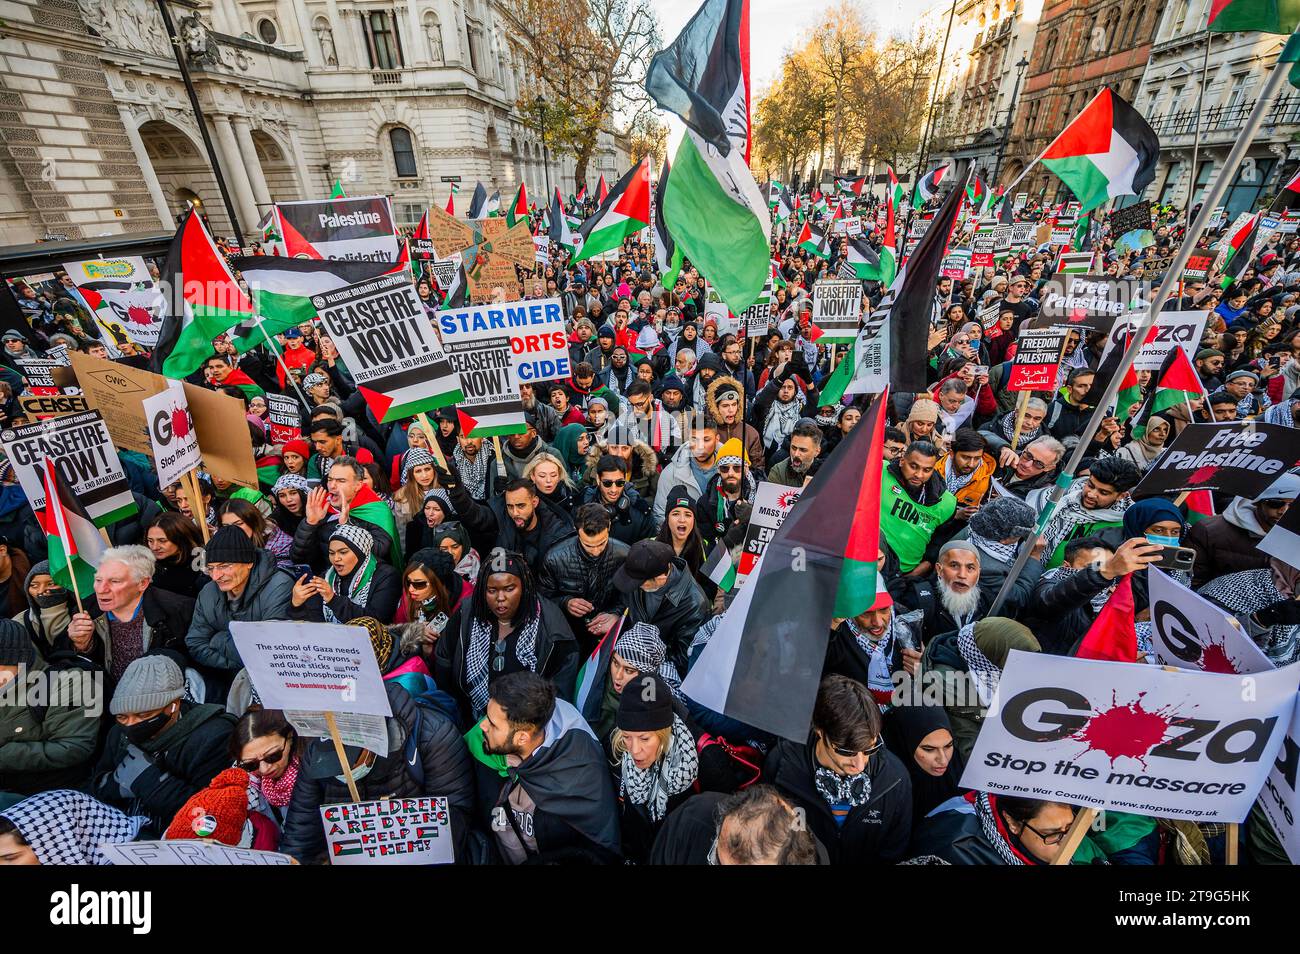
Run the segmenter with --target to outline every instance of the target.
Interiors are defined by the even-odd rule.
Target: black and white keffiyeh
[[[141,816],[130,816],[86,794],[68,789],[57,789],[34,795],[0,812],[0,816],[12,822],[43,865],[105,865],[110,863],[99,848],[106,843],[123,843],[133,841],[149,819]]]
[[[985,837],[1006,864],[1023,866],[1026,862],[1017,852],[1013,851],[1000,829],[994,814],[993,806],[987,793],[979,792],[975,800],[975,811]]]
[[[459,445],[454,448],[453,454],[462,483],[471,496],[478,500],[483,500],[486,492],[486,482],[491,459],[489,445],[485,443],[472,461],[464,453]]]
[[[310,490],[310,485],[305,477],[299,474],[285,473],[276,480],[272,488],[272,493],[278,495],[282,490],[291,489],[297,490],[306,495]]]
[[[1271,568],[1241,571],[1224,575],[1209,582],[1197,592],[1240,617],[1246,617],[1269,605],[1285,598],[1275,583]],[[1276,666],[1285,666],[1300,658],[1300,626],[1276,625],[1265,630],[1262,638],[1253,636],[1259,647]],[[1251,624],[1258,631],[1257,624]]]
[[[1022,428],[1020,435],[1013,449],[1017,452],[1023,451],[1025,447],[1042,433],[1042,424],[1031,430]],[[1000,421],[999,428],[1004,438],[1010,443],[1015,431],[1015,424],[1016,414],[1014,411],[1006,414]]]
[[[675,695],[679,695],[681,677],[674,666],[666,657],[666,647],[662,641],[658,627],[648,623],[639,622],[621,631],[613,650],[629,666],[641,673],[654,673],[663,678]]]
[[[683,793],[693,785],[699,774],[698,756],[694,738],[680,717],[674,715],[668,751],[648,769],[639,769],[628,751],[622,755],[620,794],[633,804],[646,805],[652,821],[657,822],[664,817],[669,797]]]
[[[968,531],[968,538],[969,542],[984,553],[1003,563],[1013,563],[1016,557],[1017,544],[1006,544],[983,537],[973,531]]]
[[[859,807],[870,800],[872,788],[871,782],[867,769],[856,775],[845,776],[819,764],[815,767],[814,782],[819,794],[831,805],[846,803],[851,807]]]
[[[876,641],[851,618],[845,620],[846,627],[859,647],[868,656],[868,687],[878,698],[881,693],[891,696],[894,689],[892,678],[892,670],[895,629],[897,622],[895,614],[891,612],[889,625],[882,639]]]
[[[424,448],[415,447],[409,449],[404,457],[401,474],[401,483],[405,484],[408,480],[411,472],[416,466],[433,466],[435,461],[432,455]]]
[[[959,653],[967,664],[968,670],[974,682],[983,706],[991,705],[993,694],[1001,675],[1002,670],[987,657],[977,646],[974,634],[975,622],[964,625],[959,631],[957,640]]]
[[[955,495],[972,481],[976,470],[964,475],[960,475],[955,472],[955,455],[949,454],[946,463],[944,477],[947,491]]]
[[[471,623],[469,644],[466,651],[466,676],[468,692],[477,718],[485,711],[488,700],[489,664],[493,645],[496,640],[497,624],[495,619],[482,620],[476,619]],[[542,614],[541,604],[538,600],[529,618],[515,634],[515,652],[517,660],[524,669],[535,672],[537,667],[536,642]]]

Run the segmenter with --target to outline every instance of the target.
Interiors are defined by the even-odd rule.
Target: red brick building
[[[1109,85],[1128,101],[1133,102],[1151,53],[1152,43],[1166,0],[1140,4],[1127,0],[1046,0],[1039,25],[1000,178],[1002,184],[1011,184],[1100,89]],[[1036,166],[1013,191],[1053,199],[1063,184],[1045,168]]]

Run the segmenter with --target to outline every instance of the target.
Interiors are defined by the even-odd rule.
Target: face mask
[[[168,721],[171,716],[165,711],[153,717],[123,728],[124,733],[130,742],[138,746],[148,741],[157,735]]]
[[[54,588],[41,595],[32,597],[33,601],[41,608],[50,608],[64,604],[66,600],[67,591],[62,588]]]
[[[1152,534],[1146,534],[1146,539],[1153,544],[1169,547],[1176,547],[1180,546],[1180,537],[1176,536],[1171,537]]]
[[[354,783],[362,780],[370,773],[373,763],[356,768],[352,770],[352,779]],[[343,784],[347,784],[347,778],[343,775],[337,775],[333,777],[339,782]]]

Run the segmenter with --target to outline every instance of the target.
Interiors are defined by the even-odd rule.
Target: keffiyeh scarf
[[[141,816],[130,816],[88,795],[68,789],[58,789],[40,793],[21,801],[0,813],[15,825],[42,865],[103,865],[109,863],[99,847],[106,843],[124,843],[134,840],[149,819]]]
[[[846,803],[852,808],[858,807],[867,803],[871,796],[872,787],[870,778],[866,770],[857,775],[843,776],[819,764],[815,767],[814,782],[818,792],[830,806]]]
[[[659,822],[665,815],[669,798],[686,791],[695,783],[699,772],[698,756],[694,738],[679,716],[674,715],[668,752],[648,769],[639,769],[628,752],[622,755],[620,794],[633,804],[645,805],[653,822]]]
[[[975,811],[985,837],[1006,864],[1017,865],[1036,864],[1037,862],[1013,848],[1009,842],[1010,833],[1004,830],[1002,823],[996,813],[990,795],[981,791],[975,795]]]
[[[373,538],[369,532],[357,525],[351,524],[340,524],[331,535],[331,539],[340,538],[346,541],[363,558],[352,574],[345,594],[348,600],[361,607],[366,607],[371,584],[378,563],[372,554]],[[341,578],[332,566],[326,571],[325,579],[336,593],[340,590]],[[326,601],[321,608],[326,622],[331,623],[339,622]]]
[[[972,471],[965,475],[960,475],[955,472],[955,455],[949,454],[946,464],[944,477],[947,491],[955,495],[972,481],[976,471]]]
[[[1271,406],[1265,412],[1263,416],[1264,423],[1277,424],[1289,427],[1295,427],[1292,410],[1293,401],[1287,400]]]
[[[478,500],[484,500],[486,489],[486,481],[491,460],[491,456],[486,442],[472,461],[465,456],[459,444],[453,451],[453,456],[456,462],[461,481],[471,496]]]
[[[401,474],[401,484],[407,483],[411,470],[418,466],[433,466],[435,461],[432,455],[423,448],[416,447],[408,450],[404,459]]]
[[[1235,572],[1218,577],[1200,589],[1199,594],[1241,616],[1246,616],[1285,598],[1277,586],[1270,568]],[[1255,638],[1260,648],[1277,667],[1286,666],[1300,657],[1300,626],[1276,625],[1266,630],[1262,640]]]
[[[471,625],[469,645],[466,652],[466,676],[468,692],[477,718],[485,712],[488,700],[489,664],[497,628],[496,618],[482,620],[475,618]],[[514,633],[516,658],[524,669],[535,672],[537,664],[536,643],[542,612],[540,600],[533,609],[530,618]],[[506,645],[498,645],[499,652],[505,653]]]
[[[300,760],[298,756],[294,755],[284,773],[279,779],[272,779],[259,776],[253,776],[253,782],[260,790],[267,803],[275,807],[284,807],[288,805],[291,799],[300,768]]]
[[[779,399],[773,401],[766,418],[763,429],[763,438],[765,446],[780,445],[793,431],[801,416],[802,402],[797,393],[795,399],[783,404]]]
[[[959,652],[966,664],[982,703],[986,707],[991,705],[993,694],[1001,675],[1002,670],[987,657],[977,646],[974,634],[975,623],[968,623],[959,630],[957,643]]]
[[[1013,449],[1017,452],[1023,451],[1025,447],[1042,433],[1042,424],[1031,430],[1022,428],[1019,438]],[[1010,412],[1001,419],[999,428],[1003,436],[1010,445],[1015,429],[1015,420],[1017,416],[1015,412]]]
[[[1015,560],[1017,549],[1017,544],[1006,544],[985,538],[969,530],[968,535],[969,542],[980,550],[997,560],[1004,563],[1011,563]]]
[[[884,705],[889,703],[893,696],[892,666],[896,619],[892,612],[889,626],[883,638],[876,641],[851,618],[845,620],[846,627],[859,647],[868,656],[868,688],[878,704]]]

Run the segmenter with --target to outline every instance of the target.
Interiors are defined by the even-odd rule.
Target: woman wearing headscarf
[[[586,465],[586,456],[590,448],[591,437],[584,425],[579,423],[566,424],[557,431],[556,438],[552,446],[560,456],[567,471],[571,482],[576,483],[582,480]]]
[[[101,849],[106,844],[121,844],[135,840],[149,820],[143,816],[130,816],[86,794],[68,789],[56,789],[31,796],[0,812],[0,865],[105,865],[111,863]]]
[[[959,754],[964,761],[968,759],[999,678],[1012,649],[1040,653],[1041,647],[1031,631],[1021,623],[1004,617],[988,617],[968,624],[955,633],[945,633],[933,638],[925,647],[921,668],[940,673],[969,673],[979,696],[979,705],[945,705]]]
[[[1167,418],[1153,414],[1146,420],[1144,433],[1118,448],[1115,452],[1116,457],[1131,461],[1142,472],[1146,471],[1164,451],[1171,432],[1171,425]]]
[[[472,584],[478,579],[481,562],[480,556],[472,546],[467,529],[458,521],[449,521],[434,528],[430,536],[431,544],[449,555],[453,560],[456,573]]]
[[[644,863],[667,814],[694,794],[699,780],[700,766],[695,737],[684,719],[675,710],[674,696],[668,684],[659,675],[644,673],[634,678],[620,694],[610,748],[618,762],[620,805],[620,828],[625,858],[634,863]]]
[[[1136,501],[1125,511],[1122,524],[1125,539],[1145,538],[1149,543],[1169,548],[1180,548],[1186,527],[1186,520],[1181,511],[1170,501],[1160,496]],[[1148,573],[1134,573],[1131,580],[1135,615],[1143,621],[1149,608]],[[1180,570],[1165,571],[1183,586],[1190,586],[1191,576],[1189,572]],[[1139,639],[1139,650],[1150,651],[1148,634],[1145,640]]]
[[[959,793],[964,760],[956,750],[956,743],[947,714],[941,705],[903,705],[891,708],[883,718],[883,737],[887,747],[897,756],[907,770],[911,780],[914,822],[924,818],[931,810]]]
[[[1219,515],[1200,520],[1190,526],[1186,535],[1186,545],[1197,552],[1192,572],[1193,586],[1200,587],[1219,576],[1248,569],[1258,569],[1267,565],[1268,555],[1258,549],[1258,543],[1286,513],[1300,490],[1300,476],[1284,472],[1267,488],[1255,498],[1234,497]]]
[[[528,670],[552,679],[561,698],[572,699],[579,661],[577,645],[564,612],[555,604],[537,593],[531,570],[522,555],[495,548],[482,565],[469,606],[462,611],[460,630],[443,634],[436,647],[436,679],[440,687],[456,695],[463,711],[472,719],[481,719],[486,709],[491,681],[506,673]]]
[[[399,534],[404,533],[408,524],[413,521],[418,522],[428,492],[439,486],[434,457],[427,449],[413,446],[404,454],[399,486],[393,495],[393,510]]]
[[[912,845],[913,855],[934,855],[953,865],[1051,865],[1059,854],[1065,837],[1074,821],[1074,806],[1059,802],[977,792],[970,792],[948,800],[927,818],[920,819]],[[1086,837],[1073,856],[1073,864],[1105,863]]]
[[[400,594],[400,582],[397,570],[372,555],[374,540],[370,533],[356,524],[340,524],[329,537],[327,554],[330,566],[324,577],[301,578],[294,583],[289,617],[296,620],[345,624],[356,617],[371,616],[384,621],[392,620]]]
[[[816,391],[810,388],[809,384],[792,371],[782,369],[758,394],[752,403],[751,419],[760,432],[767,460],[771,461],[784,446],[801,418],[816,413]]]
[[[273,510],[271,518],[280,529],[292,537],[306,514],[306,499],[311,487],[305,477],[294,473],[281,474],[272,487]]]

